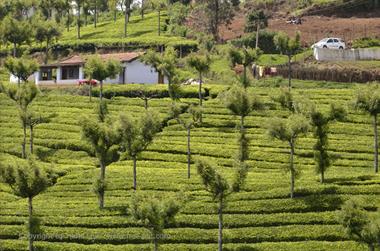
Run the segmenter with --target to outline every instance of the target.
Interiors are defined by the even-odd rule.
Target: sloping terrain
[[[232,195],[225,210],[225,224],[224,239],[226,248],[233,249],[244,246],[246,250],[268,250],[295,251],[300,250],[358,251],[366,248],[347,238],[337,220],[338,211],[345,200],[359,197],[370,211],[380,207],[380,175],[373,175],[372,162],[372,130],[370,117],[349,109],[348,121],[331,125],[330,150],[339,157],[326,174],[327,184],[321,185],[315,172],[312,149],[315,140],[310,135],[298,141],[296,164],[303,171],[296,183],[296,199],[289,199],[289,176],[283,171],[289,159],[287,144],[268,139],[265,126],[270,117],[284,117],[288,114],[270,101],[269,95],[275,88],[257,87],[255,91],[268,106],[266,111],[251,114],[246,120],[250,142],[250,158],[248,162],[251,166],[246,186],[241,192]],[[50,163],[58,170],[65,170],[67,174],[58,180],[57,184],[35,199],[34,206],[35,213],[43,219],[44,238],[35,243],[40,250],[66,251],[73,250],[90,251],[103,250],[151,250],[149,232],[131,218],[127,209],[132,193],[132,163],[128,161],[119,162],[107,167],[107,177],[109,184],[105,199],[106,209],[102,211],[98,210],[97,198],[91,191],[93,181],[98,174],[95,159],[87,155],[88,147],[80,135],[79,116],[93,112],[94,103],[89,103],[88,97],[49,94],[38,98],[33,107],[43,114],[58,113],[51,123],[40,125],[36,128],[36,147],[44,162]],[[147,193],[165,196],[180,194],[188,199],[177,218],[177,222],[164,232],[166,237],[161,240],[162,250],[215,250],[217,246],[217,216],[216,206],[202,186],[193,164],[191,179],[187,179],[186,166],[186,131],[171,120],[137,162],[137,175],[138,193]],[[236,126],[238,119],[227,110],[219,99],[212,99],[205,102],[204,124],[192,130],[192,150],[195,155],[206,156],[219,163],[221,172],[229,178],[233,178],[232,159],[238,150]],[[10,194],[8,187],[0,184],[0,250],[21,250],[26,248],[27,243],[23,236],[25,232],[24,222],[27,216],[27,202]],[[0,140],[1,158],[9,160],[19,154],[22,134],[14,105],[0,93]],[[296,82],[294,94],[305,95],[315,102],[321,110],[326,111],[332,101],[347,106],[354,96],[356,85],[350,85],[345,89],[340,85],[306,82]],[[112,117],[122,111],[137,115],[143,111],[143,101],[139,99],[116,97],[108,102]],[[160,113],[160,119],[166,119],[170,101],[166,99],[155,99],[150,101],[151,109]],[[197,102],[197,99],[185,99],[181,102]]]
[[[298,31],[302,34],[301,38],[304,43],[308,45],[312,44],[325,37],[331,36],[344,38],[346,41],[350,42],[355,39],[366,37],[380,37],[380,10],[369,9],[363,10],[359,8],[338,8],[340,5],[345,6],[355,6],[349,3],[354,1],[343,2],[341,1],[315,1],[310,6],[303,9],[297,9],[297,6],[293,6],[286,1],[278,4],[278,6],[268,7],[262,6],[263,9],[268,11],[271,16],[268,27],[269,30],[285,32],[292,36]],[[230,25],[226,27],[221,27],[221,33],[224,40],[236,38],[244,34],[245,19],[245,15],[239,11]],[[302,25],[293,25],[286,22],[291,16],[301,16],[302,20]],[[250,8],[249,5],[243,9],[243,13],[248,13]]]

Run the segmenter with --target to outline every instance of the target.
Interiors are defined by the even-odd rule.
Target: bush
[[[273,40],[277,33],[271,31],[263,30],[259,32],[259,48],[266,54],[276,54],[280,53],[276,47]],[[253,48],[255,48],[256,40],[256,32],[249,34],[237,39],[231,41],[233,45],[238,46],[245,46]]]
[[[354,48],[363,48],[376,47],[380,47],[380,39],[367,37],[368,38],[364,38],[358,39],[353,41],[352,46]]]

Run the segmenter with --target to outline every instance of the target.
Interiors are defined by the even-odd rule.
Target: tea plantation
[[[292,91],[296,95],[306,97],[315,102],[320,110],[327,111],[331,102],[347,107],[348,115],[346,121],[332,124],[330,128],[330,151],[337,156],[331,168],[326,171],[326,184],[320,184],[315,168],[312,149],[315,141],[310,133],[305,137],[300,138],[296,150],[296,164],[302,171],[296,183],[296,195],[294,199],[289,199],[289,174],[284,171],[289,159],[289,149],[287,144],[269,138],[266,128],[269,118],[278,117],[284,118],[289,114],[272,101],[269,95],[279,88],[263,83],[251,89],[266,103],[266,110],[255,112],[246,118],[250,148],[248,163],[250,167],[246,184],[240,192],[231,195],[224,210],[224,249],[229,250],[279,250],[283,251],[326,250],[364,251],[366,246],[348,239],[337,219],[338,212],[345,201],[351,198],[359,198],[367,210],[375,213],[380,205],[380,176],[373,173],[373,134],[370,117],[353,109],[351,104],[359,85],[296,82]],[[131,217],[128,208],[132,194],[132,162],[128,160],[116,162],[107,168],[107,179],[109,183],[105,197],[105,210],[99,210],[97,199],[92,190],[93,182],[99,171],[96,165],[96,159],[88,154],[90,148],[81,137],[80,117],[94,112],[96,98],[91,104],[87,96],[42,92],[32,106],[33,110],[43,115],[56,114],[50,123],[38,125],[35,130],[35,145],[39,165],[50,166],[61,175],[56,184],[34,199],[34,214],[41,217],[43,234],[35,243],[37,250],[48,250],[61,251],[152,250],[149,232]],[[204,188],[193,164],[191,178],[187,179],[187,148],[186,131],[169,116],[170,99],[158,98],[149,101],[150,108],[158,113],[165,126],[137,162],[137,194],[156,194],[163,197],[177,196],[185,200],[174,224],[164,231],[165,235],[160,242],[160,250],[217,250],[218,217],[216,205]],[[232,167],[233,158],[238,150],[236,126],[239,120],[228,111],[217,94],[205,102],[202,126],[194,128],[191,133],[193,160],[199,155],[205,156],[219,164],[219,169],[228,179],[232,179],[235,171]],[[28,213],[27,200],[13,196],[8,186],[0,183],[0,250],[25,250],[27,246],[25,224]],[[22,131],[14,104],[0,93],[0,156],[3,161],[20,160]],[[117,117],[119,113],[129,113],[137,117],[144,111],[144,102],[138,98],[130,98],[117,95],[107,101],[111,116]],[[180,100],[184,103],[197,103],[196,88],[194,94]],[[212,86],[211,91],[221,92],[229,86]]]

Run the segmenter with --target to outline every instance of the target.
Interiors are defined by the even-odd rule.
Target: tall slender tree
[[[325,114],[320,111],[313,109],[309,115],[311,119],[311,124],[313,128],[313,135],[317,140],[313,147],[314,151],[314,158],[316,166],[316,171],[321,175],[320,180],[321,183],[324,183],[326,169],[331,165],[331,155],[328,151],[329,144],[328,139],[329,126],[332,122],[337,121],[342,121],[345,119],[347,112],[341,107],[331,104],[330,107],[329,113]]]
[[[33,215],[33,198],[41,193],[56,182],[56,177],[53,172],[49,170],[45,170],[37,166],[37,163],[30,157],[27,164],[10,163],[6,165],[2,164],[0,167],[0,180],[6,184],[8,184],[12,190],[14,194],[22,198],[28,198],[28,221],[27,225],[28,233],[28,247],[29,251],[34,251],[34,247],[33,242],[36,235],[41,233],[40,224],[40,220]]]
[[[130,18],[131,10],[131,6],[133,2],[133,0],[123,0],[124,6],[124,13],[125,11],[124,15],[125,19],[124,24],[124,36],[126,39],[127,35],[127,28]]]
[[[158,117],[155,113],[148,111],[141,118],[137,120],[133,119],[129,116],[125,115],[121,115],[120,119],[118,132],[121,137],[121,149],[123,158],[128,157],[133,160],[133,188],[135,192],[137,188],[137,159],[140,153],[144,151],[149,145],[153,141],[155,134],[161,130],[161,123]]]
[[[378,121],[378,115],[380,112],[380,89],[378,85],[372,84],[374,85],[369,85],[360,89],[357,94],[355,101],[355,107],[360,110],[366,113],[372,117],[372,123],[374,135],[374,170],[376,174],[378,171],[378,153],[379,155],[378,146],[378,131],[377,127]]]
[[[199,101],[199,107],[203,107],[202,87],[203,81],[203,76],[209,72],[210,68],[211,60],[209,56],[207,55],[196,54],[192,54],[188,56],[187,62],[189,66],[197,71],[199,78],[199,87],[198,91]],[[202,115],[201,113],[200,122],[201,124],[202,122]]]
[[[203,184],[212,197],[212,199],[218,203],[218,251],[223,251],[223,210],[225,207],[227,198],[230,194],[230,186],[227,181],[222,175],[217,172],[214,164],[204,159],[199,159],[196,163],[198,173],[200,176]]]
[[[44,63],[47,64],[49,55],[49,52],[50,46],[54,39],[58,39],[61,35],[61,31],[59,26],[56,22],[52,21],[44,21],[37,24],[35,37],[38,42],[43,43],[41,42],[46,42],[45,54],[45,58]]]
[[[249,157],[248,144],[249,146],[249,140],[247,136],[245,125],[245,119],[251,112],[255,111],[259,111],[264,108],[264,104],[252,93],[243,87],[241,86],[235,85],[227,92],[223,98],[226,107],[236,116],[240,116],[240,121],[238,143],[239,147],[238,153],[236,157],[235,165],[237,169],[236,177],[235,186],[233,187],[234,191],[239,191],[244,183],[246,175],[248,170],[248,166],[244,163]]]
[[[264,12],[263,10],[256,10],[248,14],[248,16],[246,18],[246,22],[245,31],[247,32],[251,32],[256,31],[256,40],[255,49],[258,49],[259,47],[259,35],[260,29],[266,28],[268,25],[268,18]]]
[[[12,58],[10,57],[5,60],[4,65],[4,66],[8,71],[10,73],[14,76],[17,77],[18,82],[18,86],[20,86],[21,82],[22,82],[26,83],[31,75],[38,70],[39,66],[37,62],[34,60],[27,57],[23,57],[19,59],[17,58]]]
[[[34,84],[29,83],[25,83],[16,89],[16,88],[9,86],[10,87],[1,86],[1,89],[8,97],[14,101],[18,110],[19,117],[23,130],[22,152],[22,158],[27,158],[26,147],[27,129],[28,123],[28,119],[29,107],[30,105],[36,97],[38,92]]]
[[[121,66],[120,62],[111,59],[107,61],[105,61],[98,55],[94,55],[89,57],[86,63],[84,70],[85,74],[86,74],[90,81],[95,79],[99,81],[100,83],[100,91],[99,95],[100,101],[102,101],[103,95],[103,82],[108,78],[113,77],[121,72],[122,67]]]
[[[37,125],[50,122],[52,118],[56,116],[56,114],[52,114],[49,116],[44,116],[38,115],[32,112],[28,112],[25,119],[27,127],[29,127],[30,137],[30,153],[33,154],[34,152],[34,130]]]
[[[177,68],[178,60],[177,53],[173,47],[167,47],[164,53],[161,53],[150,50],[142,57],[142,61],[147,64],[152,65],[157,71],[160,75],[166,77],[168,84],[168,89],[169,95],[172,100],[180,99],[178,95],[180,90],[180,87],[178,83],[177,74]],[[164,79],[161,80],[164,82]]]
[[[294,199],[294,191],[295,181],[298,171],[294,164],[294,159],[296,143],[298,138],[303,135],[307,133],[309,129],[309,122],[305,116],[298,114],[293,114],[288,117],[286,121],[277,119],[273,119],[269,121],[268,126],[268,132],[270,137],[276,139],[283,141],[288,143],[290,148],[290,155],[289,166],[287,170],[290,171],[290,178],[291,182],[290,193],[290,197]]]
[[[240,49],[232,47],[229,52],[229,56],[232,66],[237,66],[235,65],[239,64],[243,65],[244,68],[242,84],[246,89],[249,85],[249,82],[247,74],[247,68],[251,65],[256,61],[257,61],[262,51],[243,47],[245,48]]]
[[[158,251],[159,245],[159,241],[163,233],[165,228],[175,223],[175,217],[180,209],[180,205],[175,199],[171,198],[144,198],[140,196],[135,195],[132,199],[131,208],[131,213],[135,220],[139,221],[142,225],[150,231],[153,239],[154,251]]]
[[[104,198],[106,187],[106,167],[119,159],[119,148],[120,138],[115,123],[112,123],[111,119],[107,117],[108,111],[106,103],[102,100],[97,108],[98,120],[87,117],[81,118],[80,123],[82,130],[82,137],[89,143],[92,148],[93,154],[97,157],[100,168],[100,174],[99,178],[95,180],[94,187],[94,191],[97,195],[99,200],[99,208],[104,209]]]
[[[81,27],[82,23],[81,16],[81,11],[82,5],[84,0],[75,0],[76,5],[77,21],[77,38],[80,39],[81,39]]]
[[[196,126],[200,122],[201,112],[200,108],[195,107],[190,105],[187,109],[187,114],[184,114],[184,116],[180,116],[182,112],[181,108],[173,103],[171,111],[171,117],[175,118],[179,124],[180,124],[184,127],[187,132],[187,159],[188,177],[190,180],[191,172],[190,168],[191,162],[191,129]]]
[[[340,213],[338,217],[339,222],[343,227],[347,236],[350,238],[360,242],[361,243],[368,245],[369,251],[375,251],[375,245],[379,246],[380,240],[380,220],[373,217],[367,213],[357,200],[352,199],[345,202]]]
[[[281,32],[274,37],[274,42],[279,51],[288,57],[288,81],[289,79],[288,87],[290,91],[292,87],[291,81],[292,77],[292,63],[291,61],[294,55],[296,55],[301,49],[301,45],[300,34],[301,33],[297,32],[295,38],[290,38],[289,36],[282,32]]]
[[[1,23],[0,28],[0,33],[1,37],[4,42],[13,44],[13,57],[17,57],[17,48],[21,45],[25,43],[29,43],[32,36],[33,29],[32,28],[29,22],[24,20],[18,20],[10,16],[6,16]]]

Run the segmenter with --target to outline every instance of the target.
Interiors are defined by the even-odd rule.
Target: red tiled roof
[[[128,52],[124,53],[104,54],[99,54],[100,57],[104,60],[108,60],[112,59],[117,60],[121,62],[128,62],[132,61],[137,58],[143,54],[143,52]],[[60,65],[81,65],[85,64],[86,57],[84,55],[83,57],[79,55],[75,55],[58,63]]]

